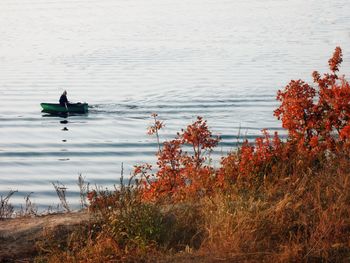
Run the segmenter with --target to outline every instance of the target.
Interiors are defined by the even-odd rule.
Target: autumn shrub
[[[308,169],[322,169],[322,164],[327,159],[336,158],[340,155],[349,155],[350,117],[350,86],[345,77],[337,75],[342,59],[342,51],[338,46],[329,62],[330,73],[325,73],[322,77],[317,71],[313,72],[314,86],[301,80],[292,80],[284,89],[278,91],[277,100],[281,102],[280,106],[274,111],[274,115],[282,121],[282,127],[288,131],[288,138],[283,142],[276,132],[272,138],[267,130],[263,130],[262,136],[256,139],[254,145],[245,141],[238,150],[230,153],[222,159],[218,175],[218,183],[220,187],[225,187],[240,180],[259,187],[266,176],[270,176],[276,169],[281,171],[280,176],[284,176],[292,174],[301,174]]]
[[[152,175],[150,165],[146,165],[137,166],[134,171],[135,175],[141,175],[144,187],[143,192],[144,199],[151,201],[163,199],[163,200],[172,201],[186,200],[188,198],[199,198],[208,193],[212,192],[215,178],[215,169],[206,162],[210,159],[210,153],[220,140],[218,136],[213,136],[206,123],[201,116],[196,118],[198,119],[179,133],[175,139],[169,141],[165,141],[157,154],[157,164],[158,168],[156,172]],[[150,127],[149,134],[158,133],[160,126],[158,122],[155,118],[155,124]]]
[[[282,103],[275,111],[275,116],[282,120],[282,127],[288,130],[290,140],[296,141],[303,150],[324,149],[333,150],[338,142],[347,142],[349,138],[350,105],[350,87],[348,81],[342,76],[337,76],[342,59],[342,51],[340,47],[336,47],[333,57],[328,61],[331,73],[326,73],[322,76],[316,71],[312,73],[316,88],[308,84],[301,80],[293,80],[287,85],[283,91],[278,91],[277,99]]]

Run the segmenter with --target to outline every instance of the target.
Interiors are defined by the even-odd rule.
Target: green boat
[[[49,103],[42,103],[40,104],[43,109],[43,112],[52,113],[87,113],[88,111],[88,104],[86,103],[77,103],[67,104],[67,109],[66,107],[59,104]]]

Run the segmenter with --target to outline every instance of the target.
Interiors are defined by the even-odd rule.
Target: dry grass
[[[217,195],[214,199],[205,201],[206,229],[209,234],[207,240],[202,244],[201,249],[210,249],[224,255],[238,256],[243,260],[273,260],[273,262],[346,262],[350,260],[350,191],[349,172],[344,168],[336,170],[332,167],[327,167],[315,174],[311,169],[300,177],[294,176],[267,181],[262,188],[254,192],[247,191],[243,196],[239,192],[239,187],[234,187],[230,195]]]
[[[3,219],[7,218],[11,218],[12,217],[14,212],[14,208],[10,203],[10,198],[18,191],[9,191],[9,193],[8,194],[4,196],[0,195],[0,220]]]

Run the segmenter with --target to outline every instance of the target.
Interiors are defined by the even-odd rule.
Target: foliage
[[[290,139],[295,141],[304,150],[316,148],[334,150],[337,142],[345,142],[349,140],[350,119],[350,87],[344,76],[338,77],[337,72],[342,61],[342,52],[340,47],[337,47],[332,58],[328,61],[331,73],[327,73],[322,76],[315,70],[312,74],[317,87],[315,88],[301,80],[293,80],[285,87],[284,91],[278,91],[277,99],[281,101],[281,105],[275,111],[275,116],[282,120],[282,126],[288,130]]]
[[[182,200],[188,197],[200,197],[205,191],[211,191],[212,179],[215,173],[213,168],[206,164],[210,156],[210,152],[219,143],[219,138],[213,136],[208,127],[206,122],[201,117],[197,117],[197,120],[190,125],[185,129],[178,133],[176,138],[170,141],[164,141],[162,149],[157,153],[158,163],[157,161],[158,169],[155,174],[150,174],[149,171],[145,171],[145,166],[137,166],[134,171],[135,175],[142,175],[144,186],[144,199],[151,200],[162,198],[166,200],[172,199],[177,200]],[[190,153],[183,148],[191,149]],[[157,126],[157,120],[153,125]]]

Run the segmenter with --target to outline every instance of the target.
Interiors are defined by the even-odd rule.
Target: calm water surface
[[[175,133],[200,115],[204,117],[213,131],[223,137],[222,142],[212,157],[217,160],[229,150],[236,146],[238,132],[252,140],[265,128],[282,131],[272,112],[276,106],[275,93],[293,78],[301,78],[310,81],[311,72],[316,69],[322,72],[327,69],[327,62],[336,45],[340,45],[345,53],[342,73],[349,75],[350,55],[350,2],[346,0],[229,0],[89,0],[20,0],[1,0],[0,5],[0,131],[0,196],[11,190],[19,190],[12,202],[17,205],[24,202],[23,197],[33,191],[33,199],[41,208],[58,203],[51,182],[60,181],[68,187],[68,200],[73,206],[77,204],[77,178],[80,173],[92,184],[110,187],[119,182],[122,161],[127,175],[135,163],[154,162],[154,154],[157,148],[155,139],[146,135],[146,129],[151,123],[150,113],[157,112],[166,123],[166,129],[161,133],[162,139],[171,138]],[[91,107],[87,115],[68,117],[68,123],[61,123],[62,118],[47,116],[41,112],[39,102],[56,102],[65,88],[71,101],[87,101]]]

